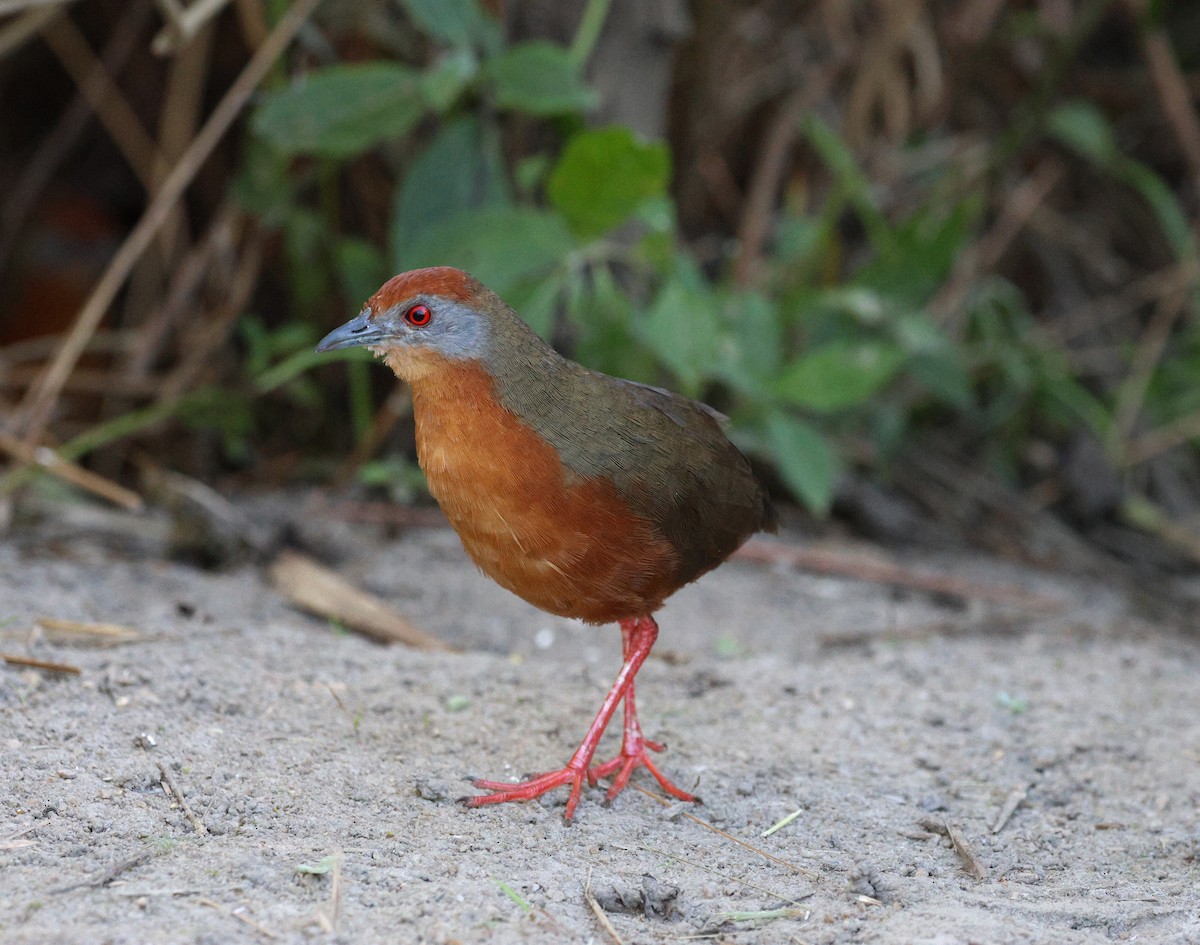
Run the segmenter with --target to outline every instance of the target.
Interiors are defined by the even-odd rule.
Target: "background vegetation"
[[[80,359],[62,359],[80,306],[246,64],[278,34],[287,4],[241,0],[203,24],[163,23],[147,2],[99,2],[9,18],[6,36],[27,20],[27,39],[2,46],[0,190],[9,195],[0,225],[0,440],[11,461],[0,488],[9,497],[30,484],[41,445],[112,484],[137,485],[139,472],[159,465],[228,486],[352,480],[399,498],[418,494],[405,396],[358,351],[333,366],[310,347],[396,271],[428,264],[463,265],[497,290],[543,335],[587,365],[703,398],[731,416],[733,436],[804,510],[889,540],[970,540],[1010,554],[1087,566],[1112,555],[1147,569],[1193,570],[1200,555],[1200,349],[1195,211],[1200,181],[1200,17],[1190,4],[1057,0],[1009,5],[988,0],[789,3],[754,0],[519,2],[468,0],[329,0],[306,23],[210,156],[204,154],[95,329],[78,333]]]

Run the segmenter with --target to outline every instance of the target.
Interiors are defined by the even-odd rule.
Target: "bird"
[[[567,358],[545,342],[496,294],[463,270],[442,266],[404,272],[386,281],[355,317],[320,340],[316,352],[365,346],[411,387],[417,456],[430,492],[459,536],[467,554],[488,577],[541,610],[593,624],[618,623],[622,633],[623,665],[582,742],[564,766],[518,783],[472,779],[480,793],[461,800],[469,807],[532,799],[569,784],[565,821],[571,823],[584,788],[612,776],[604,803],[608,805],[624,790],[636,768],[645,768],[668,794],[684,802],[700,800],[667,779],[650,756],[665,746],[644,736],[635,707],[635,678],[659,634],[654,616],[670,595],[726,560],[753,532],[777,528],[777,516],[764,485],[722,429],[723,416],[709,406],[670,391],[591,370]],[[592,764],[602,734],[623,702],[622,748],[611,760]]]

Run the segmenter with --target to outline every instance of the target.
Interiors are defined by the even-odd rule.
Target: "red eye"
[[[406,312],[404,317],[406,322],[415,327],[422,327],[428,324],[432,317],[432,313],[429,307],[422,304],[411,306]]]

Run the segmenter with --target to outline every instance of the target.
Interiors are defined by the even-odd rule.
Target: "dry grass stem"
[[[1005,800],[991,828],[993,834],[999,833],[1009,821],[1021,803],[1027,798],[1029,785],[1021,785],[1010,791]]]
[[[148,862],[155,854],[155,850],[150,847],[146,847],[136,854],[117,863],[90,879],[77,883],[51,889],[50,893],[55,895],[62,894],[80,889],[99,888],[107,885],[115,880],[123,874]]]
[[[741,839],[686,811],[681,811],[680,816],[724,838],[749,850],[757,855],[787,868],[792,871],[814,881],[819,878],[819,873],[794,864],[773,855]],[[636,790],[666,807],[672,806],[672,802],[638,785],[632,783],[627,786]]]
[[[245,914],[241,907],[228,907],[207,897],[196,899],[198,903],[229,915],[270,939],[278,938],[277,934],[252,918]]]
[[[65,342],[36,384],[32,385],[21,405],[22,432],[28,442],[36,441],[45,427],[66,381],[103,316],[137,263],[169,218],[182,194],[237,117],[263,77],[306,22],[319,0],[297,0],[280,20],[269,38],[256,52],[209,117],[204,126],[174,167],[137,224],[124,241],[82,308]]]
[[[830,575],[906,588],[963,599],[1015,605],[1039,613],[1060,612],[1066,605],[1062,600],[1033,592],[1014,584],[982,582],[949,575],[919,571],[874,557],[815,548],[802,548],[762,539],[751,539],[735,553],[734,558],[769,564],[785,564],[811,573]]]
[[[988,875],[985,867],[973,850],[959,827],[946,821],[944,826],[954,848],[962,861],[964,870],[975,879],[981,881],[986,880]]]
[[[756,884],[742,878],[734,876],[701,862],[676,855],[663,850],[644,845],[640,849],[676,862],[698,869],[726,880],[731,880],[750,889],[763,893],[780,902],[799,907],[800,901],[813,895],[811,891],[798,897],[789,896]]]
[[[95,637],[107,642],[120,643],[138,639],[140,635],[137,631],[129,627],[110,623],[92,622],[84,622],[43,616],[35,618],[35,625],[47,631],[60,633],[78,637]]]
[[[37,466],[59,479],[68,482],[123,508],[135,512],[142,510],[144,503],[140,495],[72,462],[63,459],[51,448],[42,446],[34,447],[5,432],[0,431],[0,450],[8,454],[26,466]]]
[[[583,891],[584,899],[605,932],[615,945],[624,945],[623,941],[601,906],[592,893],[590,879],[591,875],[589,870],[589,877]]]
[[[342,894],[342,869],[344,857],[342,851],[338,850],[333,855],[331,874],[330,894],[326,903],[318,907],[316,913],[316,920],[328,934],[336,933],[341,908]]]
[[[79,28],[69,17],[62,17],[43,30],[43,38],[89,103],[96,115],[147,191],[153,193],[155,173],[165,173],[167,162],[135,111],[113,80],[101,60],[97,57]]]
[[[44,29],[44,27],[62,14],[62,5],[47,5],[25,10],[14,20],[6,24],[0,31],[0,59],[18,49],[25,43]]]
[[[190,807],[183,792],[171,772],[167,763],[161,759],[156,761],[162,778],[163,785],[178,804],[192,826],[195,833],[205,836],[208,832],[202,820]]]
[[[79,667],[67,664],[36,659],[13,654],[0,653],[0,660],[10,665],[33,668],[65,675],[80,675],[82,671]]]
[[[1180,316],[1187,309],[1188,295],[1185,290],[1179,289],[1160,298],[1153,315],[1138,342],[1128,377],[1121,384],[1109,432],[1108,447],[1114,455],[1123,456],[1134,427],[1142,410],[1146,394],[1157,366],[1167,346],[1173,327]]]
[[[1142,49],[1165,114],[1196,183],[1200,184],[1200,122],[1192,105],[1194,93],[1180,69],[1169,36],[1161,26],[1143,31],[1141,38]],[[1129,0],[1135,16],[1140,16],[1146,4],[1141,0]]]
[[[154,38],[151,48],[156,55],[165,56],[186,47],[201,30],[210,24],[212,20],[231,0],[196,0],[184,10],[173,5],[160,3],[160,8],[167,23]]]

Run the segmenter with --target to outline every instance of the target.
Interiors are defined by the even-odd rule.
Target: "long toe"
[[[629,751],[624,750],[615,757],[589,769],[587,774],[589,782],[594,785],[600,779],[613,776],[613,780],[606,795],[606,803],[613,801],[626,787],[633,772],[639,767],[645,767],[658,782],[662,789],[672,796],[682,801],[699,802],[699,798],[679,788],[663,775],[652,761],[648,750],[661,751],[663,746],[647,741],[642,748]]]
[[[564,818],[568,821],[572,818],[581,795],[585,772],[583,768],[569,765],[561,769],[518,783],[499,782],[480,779],[474,781],[474,786],[492,793],[467,798],[464,803],[469,807],[479,807],[492,804],[532,800],[564,784],[572,784]]]

